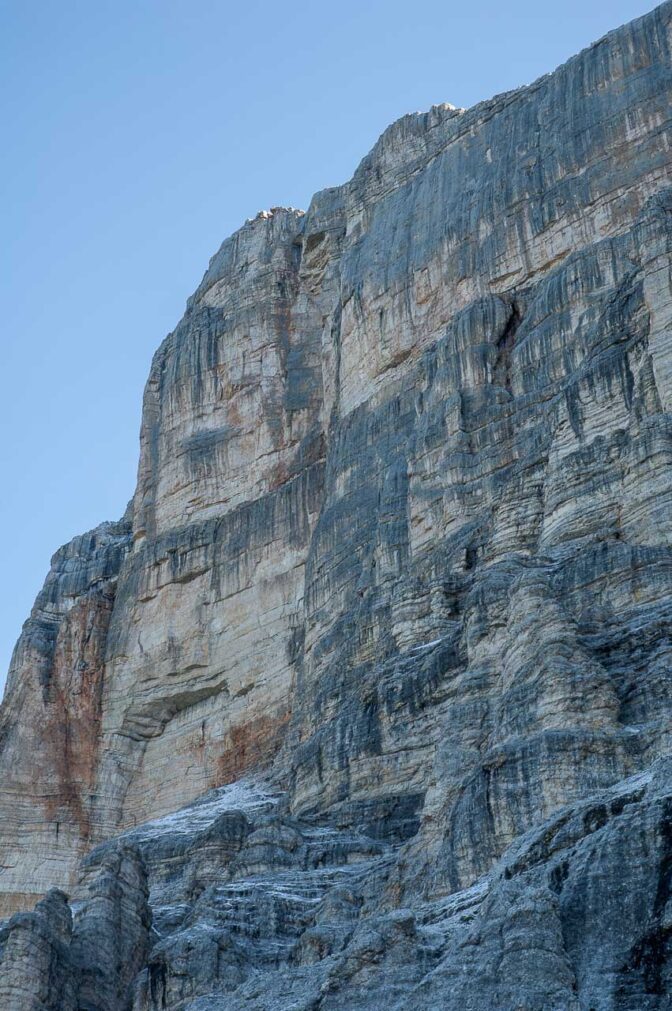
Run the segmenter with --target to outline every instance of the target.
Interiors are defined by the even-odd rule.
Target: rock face
[[[90,882],[88,895],[73,919],[67,895],[53,888],[31,913],[16,913],[0,932],[0,1005],[4,1011],[119,1011],[130,1006],[133,981],[147,959],[151,918],[145,867],[137,850],[123,843],[108,855]]]
[[[70,945],[72,933],[72,918],[66,894],[54,888],[36,906],[33,912],[15,914],[0,934],[0,998],[6,1011],[75,1011],[75,998],[74,969],[70,956]]]
[[[69,941],[61,894],[5,927],[0,976],[21,987],[21,964],[56,965],[82,1008],[193,1011],[223,1009],[495,1008],[534,1011],[663,1011],[672,999],[672,741],[672,2],[605,38],[541,81],[465,111],[444,104],[390,126],[346,185],[316,194],[307,213],[277,208],[249,222],[216,253],[180,324],[155,355],[145,394],[137,491],[125,517],[61,548],[16,649],[0,720],[0,916],[25,908],[54,885],[76,891],[99,873],[86,920]],[[141,893],[145,865],[155,926],[151,939]],[[33,1006],[50,1008],[49,980]]]
[[[102,710],[106,643],[120,566],[130,544],[130,523],[125,520],[115,524],[105,524],[90,533],[74,539],[53,556],[51,570],[14,651],[0,716],[0,750],[2,769],[1,887],[0,916],[24,908],[55,884],[67,885],[91,839],[90,804],[96,788],[97,768],[101,746]]]

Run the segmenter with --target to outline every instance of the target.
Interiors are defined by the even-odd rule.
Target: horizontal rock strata
[[[216,253],[180,324],[156,352],[145,393],[137,490],[124,519],[76,539],[59,552],[16,648],[0,719],[0,916],[27,909],[54,885],[76,896],[74,933],[62,892],[8,921],[0,935],[2,985],[27,994],[24,966],[34,963],[44,1009],[55,985],[99,1011],[262,1009],[457,1008],[541,1011],[663,1011],[670,999],[670,739],[672,687],[672,2],[608,36],[534,84],[463,111],[444,104],[400,120],[386,131],[346,185],[317,193],[306,213],[278,207],[249,221]],[[94,878],[98,887],[78,928],[77,902]],[[142,897],[146,872],[154,927]]]

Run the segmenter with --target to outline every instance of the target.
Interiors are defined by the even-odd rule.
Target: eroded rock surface
[[[67,894],[53,888],[31,913],[15,913],[0,930],[0,1005],[4,1011],[124,1011],[132,1002],[132,984],[146,961],[149,949],[151,916],[145,867],[137,849],[122,843],[109,853],[90,877],[85,899],[78,907],[74,919]]]
[[[663,1011],[670,1003],[672,616],[672,3],[604,38],[539,82],[464,111],[442,104],[388,128],[348,184],[316,194],[306,213],[278,208],[249,221],[216,253],[182,320],[155,355],[144,401],[138,486],[127,516],[61,548],[17,647],[0,720],[0,916],[25,908],[55,884],[79,896],[91,875],[100,883],[71,942],[46,922],[43,907],[4,928],[1,967],[56,961],[86,1007],[215,1011],[219,1009],[500,1008],[504,1011]],[[147,868],[154,932],[148,928],[140,865]],[[113,916],[129,924],[128,934],[107,930]]]
[[[115,524],[107,523],[67,544],[53,556],[51,569],[14,651],[0,716],[0,763],[2,767],[0,916],[29,906],[55,883],[66,886],[71,882],[78,860],[92,840],[90,813],[102,743],[102,716],[106,643],[121,562],[130,545],[130,522],[124,520]]]

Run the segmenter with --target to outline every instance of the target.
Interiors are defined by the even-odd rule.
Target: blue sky
[[[56,548],[75,534],[122,514],[135,482],[142,391],[154,349],[180,318],[185,302],[222,239],[260,209],[278,205],[306,207],[313,191],[345,181],[382,130],[399,116],[446,100],[462,107],[537,78],[610,29],[651,9],[653,4],[622,0],[471,2],[340,0],[334,2],[187,0],[0,0],[0,111],[3,133],[0,184],[3,238],[0,250],[1,339],[0,466],[4,478],[0,514],[3,539],[0,587],[0,687],[15,643]]]

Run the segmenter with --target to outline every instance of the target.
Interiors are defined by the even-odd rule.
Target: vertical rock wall
[[[102,746],[102,706],[107,635],[115,598],[119,570],[130,545],[130,522],[124,520],[116,524],[104,524],[88,534],[76,538],[54,555],[49,574],[15,649],[0,715],[0,761],[2,768],[0,875],[0,916],[31,905],[55,883],[68,883],[79,859],[93,839],[91,813]]]
[[[404,118],[386,131],[348,184],[317,194],[306,214],[283,208],[260,214],[221,246],[177,328],[155,355],[145,394],[137,491],[127,521],[105,526],[60,551],[17,648],[0,721],[0,912],[9,912],[72,877],[75,857],[94,842],[176,808],[208,789],[271,766],[293,813],[405,845],[408,862],[389,883],[389,895],[450,893],[483,875],[516,838],[556,811],[641,770],[669,750],[672,491],[672,280],[672,5],[618,30],[537,83],[464,111],[445,105]]]

